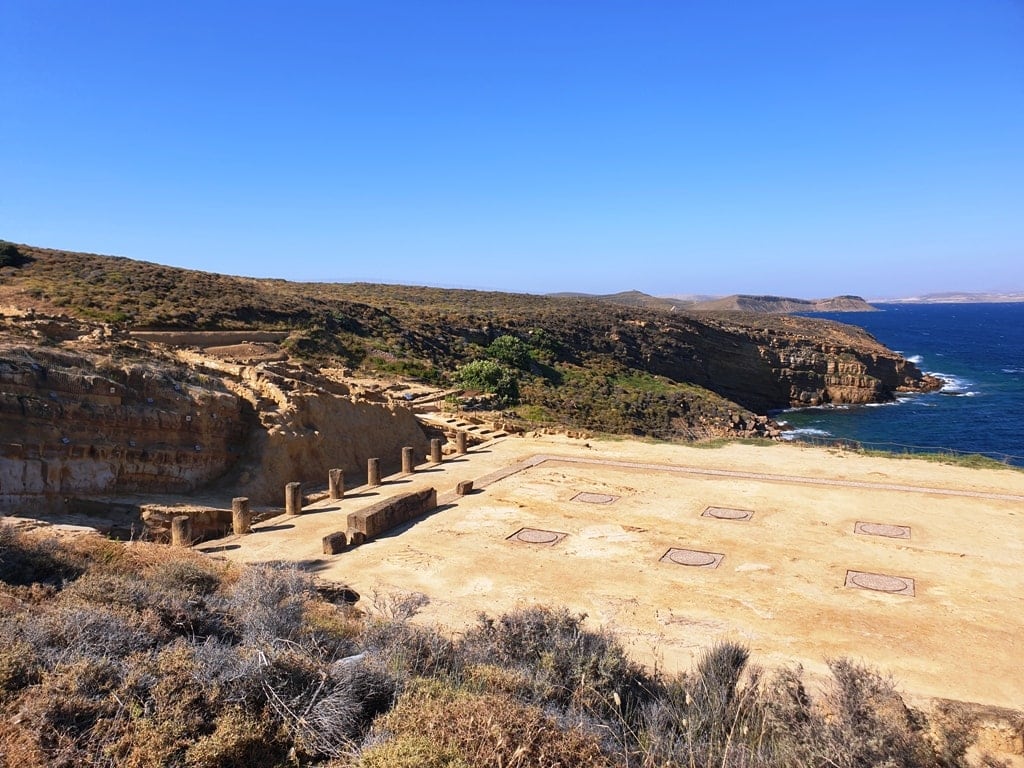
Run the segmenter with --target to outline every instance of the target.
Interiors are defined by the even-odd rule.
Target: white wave
[[[803,436],[820,437],[831,437],[833,434],[825,430],[808,427],[783,431],[781,435],[782,439],[790,441],[795,440],[799,437]]]
[[[938,372],[929,372],[929,374],[941,380],[943,385],[939,392],[943,394],[961,395],[967,392],[974,383],[954,375]]]
[[[923,361],[923,357],[920,355],[912,355],[906,358],[908,362],[914,363],[916,365],[920,365]]]
[[[1003,373],[1012,374],[1019,374],[1024,373],[1024,368],[1005,368],[1001,369]]]

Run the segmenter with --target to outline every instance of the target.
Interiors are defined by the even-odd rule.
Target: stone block
[[[347,547],[348,541],[347,536],[345,532],[334,532],[323,537],[323,553],[330,555],[341,553]]]
[[[348,531],[350,539],[354,539],[354,534],[361,533],[367,539],[371,539],[389,530],[435,509],[437,505],[437,496],[435,488],[428,488],[423,490],[395,496],[348,515]]]

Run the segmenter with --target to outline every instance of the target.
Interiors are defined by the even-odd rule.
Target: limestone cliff
[[[671,341],[664,349],[650,352],[650,366],[655,372],[697,383],[759,413],[778,408],[830,404],[854,404],[891,401],[900,391],[927,391],[941,388],[940,381],[919,371],[915,365],[890,350],[861,329],[823,320],[720,313],[702,317],[699,323],[675,324],[662,330]]]
[[[412,445],[422,457],[428,449],[427,440],[410,410],[354,400],[338,385],[321,379],[302,368],[277,365],[209,367],[194,361],[176,361],[139,343],[83,342],[95,330],[88,325],[68,321],[34,325],[44,344],[29,344],[8,334],[0,349],[0,506],[5,511],[58,511],[69,497],[145,493],[185,493],[220,487],[225,495],[248,494],[255,503],[279,503],[282,485],[290,480],[325,484],[328,468],[340,467],[358,477],[370,456],[397,460],[402,446]]]

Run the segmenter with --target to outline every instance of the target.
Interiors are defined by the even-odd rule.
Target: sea
[[[875,304],[882,311],[863,313],[815,313],[808,316],[828,318],[864,328],[887,347],[898,352],[945,383],[939,392],[919,394],[899,393],[893,403],[790,409],[772,415],[792,428],[784,434],[788,439],[815,443],[854,442],[869,449],[980,454],[1024,468],[1024,303],[952,304]]]

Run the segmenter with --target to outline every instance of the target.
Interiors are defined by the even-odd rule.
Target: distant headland
[[[1011,303],[1024,302],[1024,292],[1016,291],[1006,292],[945,292],[924,294],[920,296],[900,298],[872,299],[877,303],[915,303],[928,304],[951,303]]]
[[[636,307],[657,308],[669,310],[684,309],[688,311],[734,311],[776,314],[788,314],[806,312],[863,312],[876,311],[876,308],[859,296],[845,295],[823,299],[802,299],[769,295],[756,295],[736,294],[724,297],[706,296],[655,297],[636,290],[610,294],[598,295],[579,293],[549,294],[553,297],[593,299]]]

